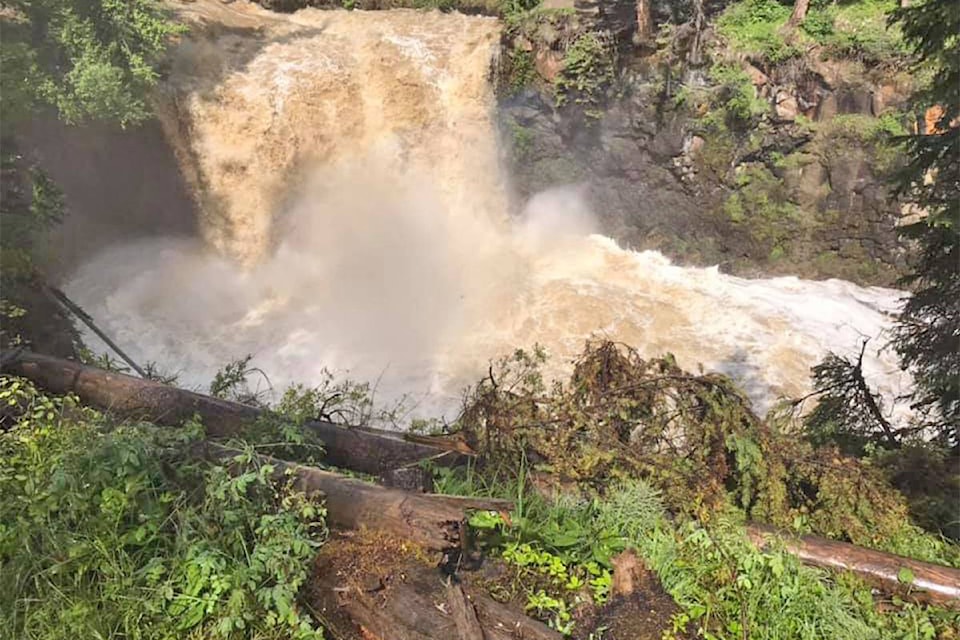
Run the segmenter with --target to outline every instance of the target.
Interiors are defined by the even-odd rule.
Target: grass
[[[781,31],[791,12],[791,8],[774,0],[742,0],[731,4],[724,11],[717,21],[717,31],[735,51],[767,60],[774,63],[782,61],[799,54],[800,50],[785,40]]]
[[[729,5],[717,21],[718,33],[723,37],[734,52],[775,64],[800,55],[808,44],[820,44],[828,56],[854,58],[872,62],[889,62],[904,58],[907,52],[899,28],[887,26],[887,16],[896,5],[895,0],[856,0],[840,3],[814,0],[803,23],[798,31],[789,32],[784,28],[792,10],[788,4],[782,4],[776,0],[740,0]]]
[[[892,0],[860,0],[852,3],[834,3],[812,10],[803,26],[804,30],[825,47],[829,55],[836,57],[854,57],[873,62],[886,62],[905,57],[908,52],[898,26],[887,24],[888,13],[898,5]]]

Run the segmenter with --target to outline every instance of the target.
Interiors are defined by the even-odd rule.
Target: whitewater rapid
[[[200,1],[182,10],[206,15],[176,51],[161,97],[161,120],[202,211],[202,238],[154,238],[108,248],[75,270],[62,286],[133,358],[179,374],[181,384],[203,389],[224,363],[250,354],[277,393],[290,383],[317,384],[325,370],[374,384],[381,403],[408,394],[421,417],[455,417],[463,388],[483,375],[491,359],[538,343],[551,354],[547,375],[563,377],[589,337],[603,337],[629,343],[651,358],[670,351],[684,368],[720,371],[735,377],[762,411],[781,397],[801,395],[809,389],[809,370],[827,351],[855,355],[867,337],[866,377],[883,392],[896,393],[910,384],[884,343],[903,293],[836,280],[814,282],[791,278],[746,280],[707,269],[674,265],[657,252],[633,252],[598,234],[579,185],[561,185],[522,204],[523,214],[510,218],[497,145],[490,71],[499,41],[499,24],[492,19],[411,11],[352,12],[307,10],[281,17],[250,6]]]

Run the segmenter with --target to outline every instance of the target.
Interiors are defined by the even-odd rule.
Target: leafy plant
[[[737,52],[759,57],[774,63],[780,62],[798,54],[799,50],[785,40],[782,29],[790,16],[791,11],[789,7],[774,0],[744,0],[730,4],[716,22],[718,33],[729,42],[730,46]]]
[[[743,69],[736,65],[720,63],[713,66],[709,73],[710,79],[716,83],[716,87],[713,100],[713,108],[721,110],[725,123],[735,128],[743,128],[748,126],[770,109],[767,102],[759,98],[751,79]]]
[[[168,11],[156,0],[14,0],[5,3],[3,15],[2,72],[4,90],[0,105],[0,118],[5,126],[30,113],[35,107],[50,106],[56,108],[64,121],[72,123],[93,119],[114,120],[125,126],[142,120],[150,114],[145,97],[159,77],[156,68],[170,38],[183,30],[168,19]]]
[[[587,541],[612,528],[620,533],[616,549],[634,548],[681,608],[665,638],[694,630],[703,638],[723,639],[756,638],[841,638],[926,640],[945,637],[960,621],[958,613],[896,601],[880,614],[868,586],[849,576],[834,578],[819,570],[806,567],[782,548],[759,551],[744,536],[742,514],[730,507],[712,516],[709,525],[683,518],[670,521],[659,507],[659,494],[642,481],[631,481],[612,487],[591,500],[545,499],[534,490],[523,491],[515,484],[485,485],[475,480],[455,487],[463,491],[514,497],[521,508],[507,519],[488,511],[470,520],[487,533],[496,530],[498,535],[483,539],[516,569],[514,588],[524,595],[529,610],[556,628],[570,633],[572,620],[565,617],[579,597],[588,596],[595,603],[605,603],[613,579],[604,556],[596,554]],[[574,556],[563,556],[576,548],[583,549]],[[560,533],[561,548],[554,547]]]
[[[0,572],[10,584],[0,595],[0,625],[19,638],[129,637],[144,638],[204,637],[217,638],[321,638],[321,634],[297,604],[297,592],[305,580],[311,556],[324,539],[323,506],[286,486],[275,486],[270,466],[258,466],[248,450],[240,449],[230,468],[196,459],[190,450],[203,435],[202,425],[194,421],[179,430],[138,423],[116,422],[79,404],[75,397],[47,397],[23,379],[0,377],[0,402],[3,406],[0,449]]]
[[[606,89],[614,79],[615,68],[613,50],[602,38],[600,34],[591,31],[580,34],[566,49],[562,68],[555,81],[556,98],[558,106],[562,106],[572,100],[583,108],[588,117],[599,117],[598,108],[603,102]]]

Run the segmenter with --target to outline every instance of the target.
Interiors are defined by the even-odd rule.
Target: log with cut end
[[[413,542],[429,550],[440,551],[461,547],[461,533],[464,529],[467,512],[473,510],[509,511],[513,507],[509,501],[416,493],[389,488],[313,467],[284,461],[260,454],[256,459],[260,465],[270,464],[275,468],[275,478],[292,478],[295,488],[306,493],[320,493],[324,495],[328,524],[345,529],[369,529],[384,532]],[[221,460],[229,460],[241,452],[209,442],[204,447],[206,455]]]
[[[463,589],[461,585],[450,583],[446,589],[448,612],[454,620],[457,636],[462,640],[485,640],[485,635],[478,619],[476,610]]]
[[[477,612],[481,623],[491,640],[501,638],[529,640],[561,640],[563,636],[543,623],[518,612],[512,608],[496,601],[486,595],[471,589],[467,593]]]
[[[57,394],[75,393],[87,404],[125,416],[148,420],[164,425],[178,426],[195,415],[199,415],[208,433],[215,437],[226,437],[240,433],[243,425],[254,422],[266,413],[261,409],[181,389],[160,383],[23,350],[4,363],[3,372],[28,378],[42,388]],[[442,463],[454,464],[461,456],[444,443],[409,442],[401,434],[360,427],[347,427],[323,421],[310,421],[303,427],[314,432],[323,443],[326,453],[324,461],[328,464],[380,477],[390,478],[393,471],[431,457]]]
[[[778,533],[775,528],[759,524],[749,524],[746,531],[752,542],[760,548],[765,548],[775,539],[782,539],[785,550],[794,555],[806,564],[828,569],[853,572],[884,591],[895,593],[908,591],[916,600],[960,610],[960,570],[929,563],[811,535],[797,537]]]
[[[343,533],[333,536],[320,550],[304,596],[312,611],[317,612],[332,637],[354,640],[424,640],[428,639],[495,640],[562,640],[561,635],[527,616],[521,605],[502,605],[474,592],[468,585],[426,561],[416,549],[400,545],[393,537],[367,533]],[[469,580],[470,572],[462,572],[458,577]]]

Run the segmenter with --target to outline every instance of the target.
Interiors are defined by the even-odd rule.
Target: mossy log
[[[274,469],[274,478],[280,481],[291,479],[295,489],[310,494],[322,494],[327,512],[327,522],[334,527],[356,530],[367,529],[374,530],[413,542],[431,551],[444,551],[462,547],[461,533],[465,530],[467,512],[473,510],[511,511],[512,502],[504,500],[475,498],[411,492],[390,488],[314,467],[289,462],[263,455],[256,455],[256,461],[261,465],[271,465]],[[242,452],[214,443],[204,443],[202,447],[204,456],[227,462]]]
[[[178,426],[195,415],[199,415],[208,434],[213,437],[227,437],[238,434],[244,426],[258,420],[265,412],[261,409],[181,389],[168,385],[24,350],[4,359],[3,372],[27,378],[48,391],[58,394],[76,393],[84,403],[127,417],[147,420],[163,425]],[[349,427],[324,421],[311,421],[303,425],[322,441],[326,452],[324,463],[383,478],[389,483],[395,471],[432,457],[440,464],[455,464],[463,455],[453,445],[440,441],[435,444],[407,441],[402,434],[361,427]]]
[[[911,559],[888,553],[811,535],[797,537],[786,534],[780,534],[772,527],[754,523],[747,526],[747,533],[753,543],[761,549],[770,545],[772,540],[781,539],[786,551],[798,557],[803,563],[827,569],[852,572],[885,592],[904,594],[918,601],[960,610],[960,570]]]

